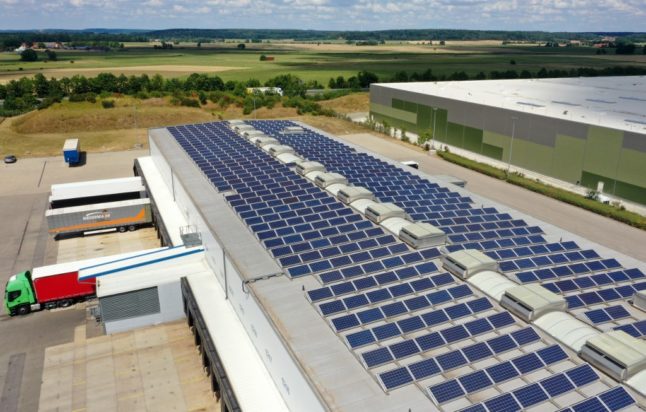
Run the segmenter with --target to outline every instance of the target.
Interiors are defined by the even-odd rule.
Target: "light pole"
[[[437,107],[434,107],[433,110],[433,127],[431,145],[431,150],[434,150],[434,141],[436,125],[436,117]]]
[[[256,108],[255,96],[253,97],[252,98],[254,109],[254,119],[258,118],[257,117]]]
[[[518,118],[516,116],[512,116],[511,118],[512,122],[512,131],[510,147],[510,151],[509,155],[507,173],[509,174],[511,163],[513,152],[513,146],[515,134],[515,123]]]

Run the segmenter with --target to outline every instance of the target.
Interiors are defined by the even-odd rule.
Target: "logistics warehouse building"
[[[138,160],[152,199],[172,199],[183,219],[199,231],[210,272],[186,276],[181,283],[184,308],[206,367],[227,411],[452,411],[471,407],[474,412],[523,409],[554,410],[572,406],[577,410],[641,410],[646,392],[646,318],[643,311],[628,301],[646,289],[646,265],[640,262],[418,172],[344,143],[334,137],[290,121],[219,122],[154,129],[149,132],[150,156]]]
[[[415,133],[434,132],[435,140],[571,183],[578,183],[594,190],[603,181],[605,193],[646,205],[646,76],[616,77],[516,80],[376,84],[370,85],[371,113],[376,121],[385,121],[397,128],[402,128]]]

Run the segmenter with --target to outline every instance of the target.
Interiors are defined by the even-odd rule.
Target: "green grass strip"
[[[468,159],[450,152],[438,151],[437,154],[443,159],[467,168],[527,189],[566,203],[577,206],[598,214],[646,231],[646,217],[636,213],[625,210],[587,198],[578,194],[530,179],[518,174],[512,173],[508,175],[506,171],[487,164]]]

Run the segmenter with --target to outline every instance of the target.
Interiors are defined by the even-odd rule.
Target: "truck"
[[[63,153],[64,161],[70,166],[76,165],[80,163],[81,157],[80,144],[79,139],[66,139],[64,143],[63,149]]]
[[[125,253],[117,255],[38,267],[14,275],[9,278],[5,286],[4,305],[6,311],[10,316],[23,315],[39,310],[66,307],[78,302],[86,300],[96,295],[96,276],[86,276],[79,280],[79,271],[109,262],[128,259],[133,257],[152,253],[161,249],[151,249],[142,251]]]
[[[45,212],[50,234],[55,235],[84,233],[114,229],[120,232],[133,231],[142,226],[148,225],[152,223],[150,199],[144,198],[96,204],[50,209]]]

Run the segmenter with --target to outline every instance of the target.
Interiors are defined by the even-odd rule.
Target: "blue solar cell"
[[[487,368],[486,370],[489,375],[495,383],[499,383],[513,378],[519,376],[519,372],[515,369],[511,362],[507,361]]]
[[[434,398],[438,404],[441,404],[448,401],[465,395],[464,391],[457,381],[453,380],[453,381],[444,382],[440,384],[430,387],[429,390]]]
[[[472,293],[471,289],[466,285],[458,285],[460,286],[453,287],[449,289],[448,290],[448,291],[454,299],[458,299],[463,297],[470,296]]]
[[[539,384],[532,384],[516,390],[513,393],[522,406],[525,408],[535,405],[548,399],[548,396]]]
[[[453,327],[447,328],[440,332],[443,338],[449,343],[455,342],[469,337],[469,333],[463,325],[458,325]]]
[[[456,305],[450,306],[444,309],[450,319],[457,319],[471,314],[471,311],[468,306],[464,303]]]
[[[467,329],[471,335],[477,335],[492,330],[493,328],[487,319],[479,319],[472,321],[466,322],[464,325]]]
[[[404,358],[420,352],[420,350],[414,340],[409,340],[390,345],[390,349],[395,358],[398,359]]]
[[[401,302],[396,302],[382,306],[382,310],[384,314],[388,317],[396,316],[403,313],[407,312],[408,310],[405,305]]]
[[[452,299],[448,292],[445,290],[439,290],[441,291],[434,292],[427,295],[428,300],[434,305],[438,305]]]
[[[611,320],[610,316],[602,309],[597,309],[599,310],[594,310],[586,312],[585,313],[586,316],[592,323],[597,324],[607,322]]]
[[[359,325],[360,324],[359,320],[355,314],[347,315],[332,319],[332,322],[338,332],[339,331],[351,328]]]
[[[458,379],[462,386],[466,391],[468,393],[472,393],[478,391],[494,384],[484,371],[478,371],[461,377]]]
[[[448,321],[449,319],[445,312],[442,310],[437,310],[422,314],[421,316],[427,326],[432,326],[443,323]]]
[[[424,351],[434,348],[444,346],[446,343],[442,336],[438,332],[434,332],[429,334],[423,335],[415,339],[419,347]]]
[[[381,340],[402,334],[396,324],[392,323],[378,326],[372,329],[373,332],[377,338],[377,339]]]
[[[468,362],[464,355],[459,351],[453,351],[437,356],[436,359],[437,363],[440,365],[441,369],[445,371],[459,367],[464,365],[468,363]]]
[[[540,358],[541,358],[546,365],[552,364],[558,362],[562,360],[567,359],[567,355],[561,347],[557,345],[552,345],[552,346],[538,350],[537,353]]]
[[[426,297],[422,296],[412,298],[408,299],[407,298],[404,302],[410,311],[412,311],[416,310],[430,306],[430,305]]]
[[[380,348],[367,352],[366,352],[361,355],[364,361],[369,368],[371,367],[389,362],[393,360],[391,353],[389,352],[387,348]]]
[[[364,330],[359,332],[353,333],[346,336],[348,342],[352,348],[356,348],[364,345],[372,343],[375,341],[375,337],[373,336],[372,332],[368,330]]]
[[[511,361],[514,365],[520,372],[525,374],[530,372],[541,368],[544,366],[542,362],[538,356],[534,353],[530,353],[514,359]]]
[[[469,307],[474,313],[479,312],[481,312],[492,308],[493,307],[491,303],[487,298],[483,297],[478,299],[467,302],[466,303]]]
[[[599,379],[597,373],[587,364],[583,365],[567,371],[566,374],[578,388],[586,384]]]
[[[487,342],[489,346],[496,354],[501,353],[514,348],[518,346],[516,343],[509,335],[504,335],[488,340]]]
[[[325,288],[321,288],[308,291],[308,295],[311,301],[314,302],[321,300],[326,299],[332,296],[332,292],[330,288],[324,287]]]
[[[377,285],[377,284],[376,280],[372,277],[364,277],[366,278],[362,278],[354,280],[353,283],[357,290],[360,290],[372,287]]]
[[[386,389],[391,390],[400,386],[404,385],[413,381],[413,378],[409,372],[405,367],[402,367],[397,369],[382,373],[379,375],[381,380],[386,388]]]
[[[416,380],[420,380],[436,374],[440,372],[440,369],[437,363],[434,359],[427,359],[408,365],[408,368],[413,375]]]
[[[442,273],[437,275],[431,277],[431,278],[433,282],[436,286],[440,286],[449,284],[454,283],[454,279],[450,274],[446,273]]]
[[[383,313],[377,308],[374,308],[366,310],[357,313],[357,315],[360,320],[362,324],[364,324],[372,322],[383,319],[384,317]]]
[[[342,301],[334,301],[325,303],[319,305],[319,307],[323,315],[327,316],[328,315],[340,312],[345,310],[345,306],[343,305]]]
[[[343,282],[345,283],[336,284],[331,286],[330,288],[334,294],[335,295],[337,296],[356,291],[354,285],[350,282]]]
[[[555,397],[562,394],[570,391],[574,389],[573,385],[567,378],[564,374],[559,374],[545,379],[540,382],[541,386],[546,390],[550,397]]]
[[[616,306],[612,306],[605,309],[606,313],[614,320],[619,319],[631,316],[628,312],[623,306],[619,305],[614,305]]]
[[[502,312],[497,314],[493,315],[488,318],[492,325],[496,328],[501,328],[512,324],[516,322],[514,320],[512,317],[509,312]]]
[[[623,387],[619,386],[603,393],[598,396],[601,401],[612,411],[617,411],[628,406],[637,403],[634,399]]]
[[[573,412],[607,412],[607,410],[598,398],[594,397],[596,398],[591,398],[574,405],[571,408]]]
[[[392,297],[391,296],[388,290],[384,289],[382,289],[373,291],[367,293],[367,296],[371,303],[375,303],[390,299]]]
[[[485,343],[481,342],[473,345],[468,346],[462,349],[462,351],[469,361],[472,362],[489,357],[493,355],[493,353]]]
[[[403,333],[407,333],[424,328],[425,324],[419,316],[415,316],[415,317],[404,319],[397,322],[398,326],[399,326]]]
[[[426,278],[422,278],[424,279],[418,279],[411,282],[410,284],[414,291],[418,292],[426,290],[434,287],[435,286],[431,280],[432,279]]]
[[[521,410],[521,407],[511,394],[505,394],[496,397],[489,400],[484,403],[488,410],[498,412],[515,412]]]

